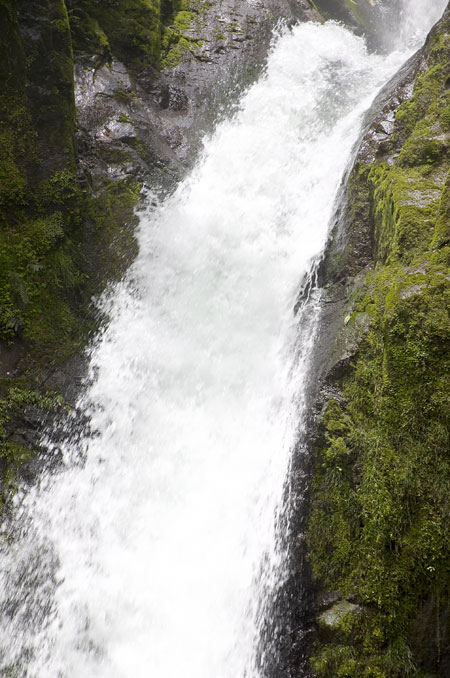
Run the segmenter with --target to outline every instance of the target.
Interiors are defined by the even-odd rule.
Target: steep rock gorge
[[[322,377],[322,392],[315,411],[314,472],[307,543],[318,594],[317,643],[311,654],[316,676],[377,678],[448,675],[448,486],[448,217],[448,12],[425,46],[375,104],[367,131],[342,195],[334,237],[318,273],[325,297],[317,371]],[[119,278],[134,255],[134,211],[145,183],[163,195],[185,173],[220,105],[231,106],[242,83],[250,83],[261,70],[275,21],[338,17],[370,36],[371,44],[382,47],[378,21],[397,15],[398,5],[392,2],[388,14],[368,1],[267,2],[262,5],[134,1],[52,0],[8,2],[0,1],[1,26],[0,165],[0,370],[0,445],[4,501],[10,496],[19,475],[34,478],[30,461],[47,415],[62,410],[61,392],[72,402],[83,370],[79,352],[100,322],[89,302],[109,280]]]

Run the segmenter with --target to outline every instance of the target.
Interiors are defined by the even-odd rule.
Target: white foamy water
[[[65,469],[16,502],[21,535],[2,555],[3,620],[0,628],[1,668],[17,665],[17,676],[48,678],[246,678],[258,675],[253,663],[257,633],[254,611],[259,592],[268,584],[255,579],[263,559],[276,565],[274,518],[280,500],[290,453],[302,421],[301,407],[307,363],[314,346],[314,314],[299,328],[292,314],[299,283],[325,245],[336,192],[360,129],[362,117],[377,91],[408,55],[399,51],[386,58],[367,54],[363,41],[336,24],[303,24],[276,38],[265,75],[242,97],[239,111],[207,140],[196,168],[165,202],[142,214],[139,230],[140,253],[127,278],[102,303],[112,320],[91,355],[92,384],[79,405],[91,415],[94,435],[65,449]],[[299,330],[303,339],[299,355],[293,350]],[[80,447],[87,457],[80,463]]]
[[[396,45],[408,45],[413,47],[424,40],[424,32],[428,31],[441,17],[444,10],[447,4],[446,0],[401,0],[401,12],[400,25],[397,29],[396,34]]]

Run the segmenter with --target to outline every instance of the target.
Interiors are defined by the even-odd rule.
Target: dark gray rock
[[[81,166],[94,183],[106,174],[109,178],[122,179],[130,175],[155,187],[169,188],[193,162],[204,133],[212,128],[221,110],[236,102],[241,91],[257,77],[263,67],[269,48],[273,29],[280,19],[290,24],[297,21],[321,18],[307,0],[259,0],[253,3],[243,3],[236,0],[226,0],[208,4],[198,3],[198,12],[191,12],[190,26],[183,30],[181,46],[166,54],[166,65],[159,74],[151,65],[134,73],[114,58],[108,64],[93,57],[89,60],[83,54],[78,58],[75,70],[76,100],[78,115],[78,142]]]

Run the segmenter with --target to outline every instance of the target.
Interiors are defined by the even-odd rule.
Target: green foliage
[[[27,143],[22,147],[14,143],[17,132],[12,125],[17,115],[3,121],[4,137],[8,136],[11,140],[9,151],[10,162],[15,162],[16,171],[8,175],[10,184],[6,183],[7,191],[11,190],[11,180],[18,189],[6,199],[0,202],[0,220],[5,224],[0,233],[0,339],[10,341],[17,337],[28,342],[40,341],[39,354],[49,355],[57,348],[65,355],[65,344],[74,340],[76,323],[70,308],[79,295],[78,289],[84,280],[77,251],[79,246],[72,238],[80,224],[83,201],[76,177],[71,169],[67,168],[55,171],[45,180],[36,182],[30,170],[38,153],[38,143],[36,134],[29,133]],[[23,157],[27,146],[32,149],[25,162]],[[31,124],[31,118],[23,113],[23,118]]]

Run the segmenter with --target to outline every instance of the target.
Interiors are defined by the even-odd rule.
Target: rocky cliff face
[[[325,300],[322,324],[322,348],[316,367],[322,374],[322,390],[318,401],[313,452],[315,467],[312,484],[308,544],[318,595],[317,639],[311,664],[317,677],[366,677],[446,676],[450,673],[449,598],[450,532],[448,518],[450,487],[449,423],[450,275],[449,185],[450,95],[450,12],[448,8],[419,54],[413,58],[377,100],[341,198],[335,228],[320,271]]]
[[[45,365],[49,368],[58,354],[63,358],[78,345],[80,338],[79,308],[86,288],[81,264],[85,200],[80,189],[76,172],[75,107],[73,92],[73,59],[69,23],[66,8],[62,1],[2,2],[0,6],[1,37],[0,46],[0,287],[0,456],[5,498],[14,479],[15,470],[31,453],[27,440],[38,425],[37,408],[52,409],[58,405],[59,398],[42,395],[39,385],[43,378]]]

